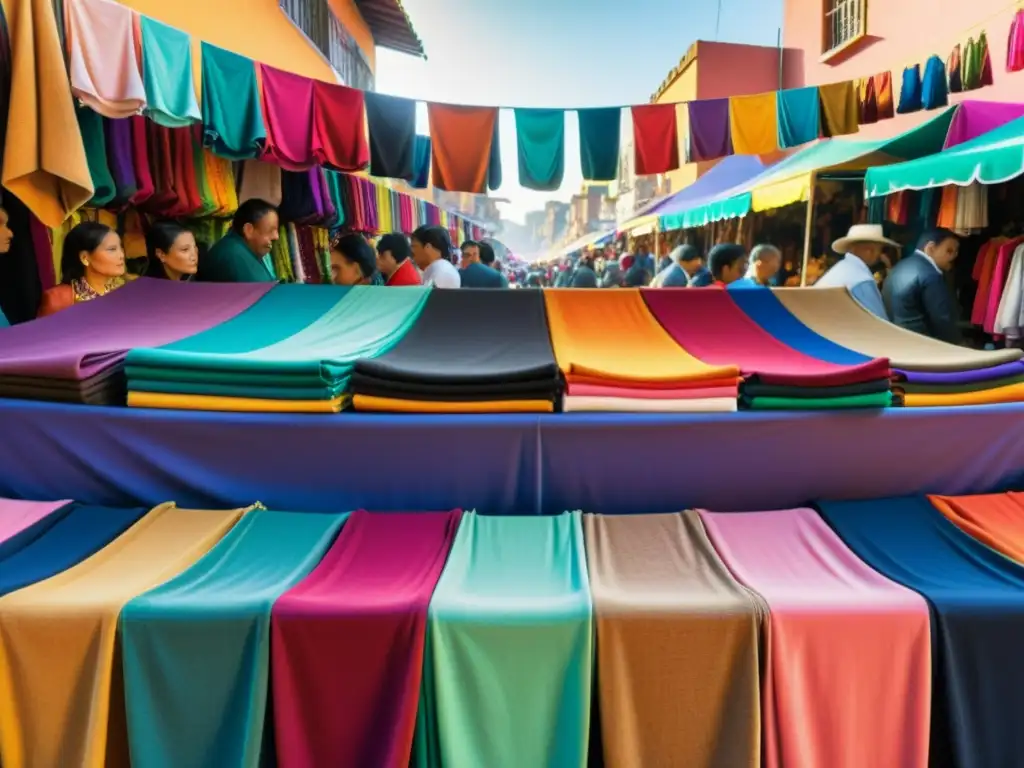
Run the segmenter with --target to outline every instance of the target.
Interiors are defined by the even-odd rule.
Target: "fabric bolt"
[[[279,207],[283,197],[282,171],[280,166],[258,160],[246,160],[242,167],[240,184],[238,190],[239,205],[249,199],[258,198]]]
[[[142,56],[142,73],[146,100],[145,115],[157,123],[170,128],[180,127],[201,121],[202,116],[194,87],[191,38],[189,34],[144,15],[139,15]]]
[[[423,668],[428,606],[457,532],[461,512],[372,514],[361,510],[353,513],[317,568],[278,599],[273,606],[271,669],[278,765],[282,768],[312,768],[323,765],[371,765],[383,768],[404,768],[410,764]]]
[[[774,397],[787,398],[792,397],[825,398],[842,397],[886,393],[890,391],[891,384],[889,380],[874,380],[866,382],[848,385],[813,387],[796,387],[765,384],[754,381],[745,381],[742,387],[743,398],[764,397]]]
[[[859,107],[857,90],[853,81],[843,81],[819,86],[819,98],[821,109],[821,133],[823,137],[836,137],[856,133],[859,129],[858,117]]]
[[[631,107],[634,140],[635,172],[637,176],[665,173],[679,168],[680,163],[678,133],[675,106],[671,104],[650,104]]]
[[[171,410],[258,413],[338,413],[344,409],[348,403],[348,396],[341,396],[329,399],[306,400],[265,397],[224,396],[189,394],[171,394],[164,392],[128,391],[127,402],[128,407]]]
[[[271,608],[277,598],[301,580],[321,561],[345,519],[345,514],[288,513],[257,509],[249,512],[198,562],[171,580],[131,600],[122,608],[120,623],[128,733],[132,765],[142,768],[164,766],[257,767],[273,755],[264,754],[264,729],[270,685]]]
[[[260,157],[267,134],[263,114],[255,64],[252,60],[203,41],[201,49],[202,71],[202,117],[204,128],[204,143],[217,154],[232,160],[242,160]]]
[[[727,567],[741,583],[760,594],[769,607],[762,693],[766,768],[800,765],[856,768],[868,765],[928,766],[931,705],[931,655],[928,605],[919,595],[880,574],[861,561],[812,509],[730,514],[700,512],[709,537]]]
[[[728,156],[733,154],[730,117],[730,100],[726,98],[689,101],[687,105],[687,112],[689,127],[689,161],[694,162],[702,162]]]
[[[998,403],[1007,403],[1024,401],[1024,384],[1017,383],[1011,385],[950,394],[939,394],[907,393],[903,396],[904,405],[911,407],[932,407],[993,404]]]
[[[733,150],[736,154],[753,155],[769,154],[778,150],[779,133],[777,111],[777,98],[775,92],[744,96],[734,96],[729,99],[730,129]]]
[[[47,502],[23,501],[7,499],[0,499],[0,563],[4,562],[9,555],[42,535],[66,514],[71,502],[67,501]]]
[[[735,398],[737,393],[735,384],[728,386],[667,389],[657,388],[627,387],[574,382],[569,383],[566,388],[566,393],[571,396],[599,397],[610,398],[635,398],[657,400],[721,398]]]
[[[928,499],[944,516],[967,534],[1018,563],[1024,563],[1024,495],[1011,492],[1007,493],[961,496],[929,495]]]
[[[127,763],[127,745],[122,723],[125,715],[119,693],[120,673],[116,668],[115,642],[119,612],[130,599],[180,573],[207,552],[238,520],[243,511],[183,510],[168,503],[154,509],[114,542],[71,569],[0,599],[0,742],[5,768],[27,768],[71,764],[85,768]]]
[[[620,108],[595,108],[578,110],[579,132],[581,165],[583,178],[589,181],[610,181],[616,179],[618,175],[622,115]]]
[[[748,402],[749,406],[752,410],[819,410],[842,409],[871,408],[887,408],[894,404],[892,395],[888,392],[818,398],[806,396],[802,394],[792,394],[786,397],[760,396],[750,398]]]
[[[1024,374],[1016,376],[1010,376],[978,383],[933,385],[929,384],[918,384],[903,382],[897,382],[893,384],[893,391],[900,393],[949,395],[963,393],[970,393],[980,390],[986,390],[1005,387],[1016,384],[1024,383]]]
[[[370,163],[370,152],[365,130],[366,111],[363,91],[337,84],[313,81],[313,106],[312,151],[317,163],[337,171],[352,172],[364,170]]]
[[[948,105],[948,96],[946,72],[944,63],[938,56],[932,55],[926,62],[921,87],[921,105],[923,109],[928,110],[940,108]]]
[[[565,169],[565,114],[563,110],[549,109],[527,109],[517,108],[515,112],[519,168],[519,184],[524,188],[543,191],[555,191],[561,186]]]
[[[411,180],[415,173],[416,101],[367,91],[364,95],[370,147],[370,175],[382,178],[393,178]]]
[[[1024,568],[961,531],[922,496],[852,502],[823,502],[818,505],[821,515],[855,553],[880,574],[922,594],[928,601],[932,615],[933,687],[931,748],[934,764],[971,768],[1014,763],[1024,746],[1024,734],[1014,721],[998,715],[1020,705],[1024,695],[1024,668],[1016,639],[1024,629]]]
[[[130,203],[135,206],[144,206],[155,193],[154,181],[151,167],[146,125],[148,121],[144,116],[133,116],[130,120],[132,136],[133,168],[137,190]]]
[[[116,187],[109,165],[102,116],[86,106],[79,106],[75,109],[78,125],[85,151],[94,194],[88,203],[95,207],[104,207],[116,198]]]
[[[876,98],[878,117],[879,120],[890,119],[895,116],[895,109],[892,78],[891,70],[885,72],[879,73],[874,76],[874,87]]]
[[[794,147],[817,140],[820,133],[820,105],[818,87],[806,87],[795,89],[777,91],[778,147],[783,149]]]
[[[696,513],[616,516],[584,515],[584,528],[597,643],[597,683],[604,761],[609,765],[638,768],[648,765],[759,767],[760,763],[759,625],[766,612],[758,597],[737,582],[715,551]]]
[[[545,380],[501,381],[471,381],[457,384],[423,381],[402,381],[372,376],[361,373],[358,366],[351,378],[351,385],[354,391],[372,391],[384,397],[448,401],[456,401],[486,396],[528,398],[542,398],[550,396],[551,384]]]
[[[68,27],[68,68],[73,96],[107,118],[123,118],[139,113],[146,105],[146,92],[139,66],[134,33],[135,11],[112,0],[74,0],[65,7]]]
[[[917,384],[946,385],[951,384],[970,384],[982,386],[989,382],[1007,377],[1012,377],[1024,375],[1024,361],[1017,360],[985,368],[973,370],[945,372],[909,371],[893,370],[893,379],[897,382],[909,382]]]
[[[688,397],[680,399],[666,398],[634,398],[630,396],[610,397],[567,395],[563,398],[563,411],[568,412],[625,412],[648,413],[730,413],[738,410],[737,393],[734,389],[728,397]]]
[[[427,107],[432,145],[432,180],[435,187],[442,190],[482,194],[486,192],[494,129],[498,114],[495,107],[471,107],[429,103]]]
[[[902,76],[901,89],[897,109],[897,114],[905,114],[919,111],[922,107],[922,81],[920,64],[915,64],[904,69]]]
[[[465,414],[478,413],[554,413],[554,405],[551,399],[501,399],[496,397],[484,400],[429,400],[397,398],[358,394],[352,396],[352,407],[358,411],[365,411],[399,413],[461,413]]]
[[[313,148],[314,114],[314,83],[312,79],[274,68],[264,64],[258,64],[261,86],[261,103],[265,122],[266,134],[263,158],[276,163],[286,170],[297,171],[306,170],[317,163]]]
[[[591,699],[592,653],[592,615],[580,512],[541,517],[489,517],[466,512],[431,602],[414,765],[471,765],[501,768],[516,766],[584,766],[587,762]]]

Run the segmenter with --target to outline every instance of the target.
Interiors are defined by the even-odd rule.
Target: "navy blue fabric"
[[[69,503],[42,518],[13,536],[0,541],[0,564],[4,563],[5,559],[27,546],[42,536],[65,517],[73,507],[73,504]]]
[[[65,508],[59,520],[41,535],[16,551],[0,559],[0,596],[53,576],[73,566],[99,551],[120,535],[147,513],[150,508],[111,508],[72,504]]]
[[[1024,631],[1024,568],[978,542],[953,525],[923,497],[857,502],[831,502],[818,505],[823,517],[858,556],[885,576],[922,594],[929,601],[932,621],[933,689],[930,766],[972,768],[1019,765],[1024,751],[1024,733],[1014,713],[1024,711],[1024,656],[1020,647]]]

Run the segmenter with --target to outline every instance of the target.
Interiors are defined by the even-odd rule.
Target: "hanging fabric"
[[[817,86],[778,91],[777,98],[778,143],[780,148],[790,148],[817,140],[820,130],[820,100]]]
[[[214,186],[207,172],[207,166],[205,158],[206,152],[201,140],[201,126],[190,126],[192,152],[194,172],[199,199],[199,206],[194,215],[205,218],[215,214],[220,209],[220,204],[215,195]]]
[[[154,189],[153,193],[142,208],[147,211],[162,215],[177,204],[177,195],[174,185],[174,177],[175,173],[171,135],[170,130],[151,121],[145,121]]]
[[[414,163],[415,172],[413,178],[410,183],[413,188],[418,189],[426,189],[429,185],[430,173],[432,154],[432,143],[429,136],[417,135],[415,140]]]
[[[503,181],[500,139],[500,110],[498,110],[495,119],[488,168],[488,176],[487,185],[490,190],[495,190],[501,187]]]
[[[370,162],[370,153],[365,130],[365,104],[363,91],[341,85],[315,81],[313,85],[313,118],[312,151],[317,163],[339,171],[354,172],[364,170]]]
[[[948,106],[948,93],[945,66],[938,56],[932,55],[926,63],[925,70],[922,80],[921,93],[921,102],[923,109],[930,110]]]
[[[191,127],[168,129],[171,139],[174,178],[173,182],[177,200],[176,204],[166,214],[176,217],[186,217],[195,215],[203,207],[197,181]]]
[[[874,81],[873,77],[862,78],[858,82],[858,123],[861,125],[867,125],[877,123],[878,117],[877,101],[874,88]]]
[[[887,71],[875,75],[873,79],[879,120],[890,119],[894,117],[895,113],[895,107],[893,99],[893,92],[891,72]]]
[[[859,107],[858,94],[853,80],[819,86],[819,93],[821,108],[821,119],[822,137],[827,138],[855,134],[859,128],[858,119]]]
[[[196,96],[193,75],[191,35],[141,14],[139,18],[142,58],[142,70],[146,102],[145,115],[159,124],[173,128],[201,121],[202,117]]]
[[[132,153],[133,169],[136,181],[136,192],[130,201],[132,205],[138,206],[147,202],[154,193],[154,186],[150,166],[146,126],[147,119],[139,115],[129,118],[132,135]]]
[[[734,153],[742,155],[758,155],[774,153],[778,148],[778,127],[775,92],[762,94],[730,97],[730,128]]]
[[[523,188],[541,191],[555,191],[561,186],[565,167],[565,114],[563,110],[549,109],[515,109],[518,154],[519,182]]]
[[[665,173],[680,168],[678,133],[675,104],[649,104],[631,107],[634,137],[635,171],[637,176]]]
[[[202,46],[202,109],[205,145],[221,156],[234,160],[241,160],[258,157],[266,139],[266,131],[261,108],[261,101],[254,61],[203,41]]]
[[[414,158],[416,127],[416,102],[412,100],[370,92],[364,94],[370,146],[370,175],[382,178],[412,179],[415,171]]]
[[[95,193],[88,203],[93,207],[102,207],[110,203],[116,195],[116,187],[109,168],[103,124],[103,117],[88,107],[83,105],[77,107],[76,112],[80,134],[84,143],[88,165]]]
[[[921,70],[918,63],[904,69],[897,113],[902,114],[912,113],[918,111],[922,108],[922,93]]]
[[[275,206],[281,206],[283,190],[281,167],[266,162],[255,160],[248,160],[242,165],[241,178],[238,190],[238,200],[239,204],[254,198],[263,200]]]
[[[690,138],[689,147],[691,162],[699,162],[717,159],[733,154],[733,148],[730,123],[730,106],[728,98],[694,100],[687,104],[687,111]]]
[[[140,112],[146,105],[145,89],[140,71],[134,35],[134,10],[111,0],[74,0],[66,8],[70,48],[68,62],[72,92],[76,97],[102,115],[113,118],[127,117]]]
[[[5,14],[0,3],[0,167],[2,167],[2,157],[5,141],[10,108],[12,52],[10,46],[10,37]]]
[[[133,163],[131,118],[103,120],[108,163],[115,186],[115,196],[112,204],[118,208],[127,205],[137,192]]]
[[[980,85],[980,61],[977,44],[971,36],[964,45],[962,61],[960,63],[959,84],[962,91],[976,90]],[[954,89],[954,79],[951,72],[949,80],[949,93],[957,93]]]
[[[946,66],[948,89],[949,93],[958,93],[964,90],[968,90],[967,84],[970,52],[975,43],[970,37],[962,53],[960,43],[954,46],[946,62]]]
[[[1014,72],[1024,70],[1024,8],[1017,11],[1011,24],[1009,33],[1008,42],[1006,68],[1006,72]]]
[[[977,44],[977,55],[980,61],[980,76],[979,87],[992,86],[994,83],[991,55],[986,34],[983,30],[979,36]]]
[[[482,194],[486,192],[492,142],[494,134],[494,124],[497,119],[497,109],[490,107],[472,107],[430,103],[427,107],[432,145],[432,164],[433,186],[441,190]],[[410,174],[406,179],[411,179],[414,174]]]
[[[300,171],[312,167],[316,162],[312,149],[313,123],[313,79],[287,72],[262,64],[258,64],[262,88],[262,105],[266,131],[263,158],[276,163],[286,170]]]
[[[622,116],[620,108],[594,108],[578,110],[580,153],[583,179],[589,181],[611,181],[617,179],[619,160]]]

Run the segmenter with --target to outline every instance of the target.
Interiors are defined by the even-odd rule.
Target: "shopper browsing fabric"
[[[9,218],[6,210],[0,207],[0,258],[9,253],[13,237],[13,232],[9,225]],[[1,307],[0,310],[0,328],[7,327],[9,323]]]
[[[782,264],[782,256],[780,250],[773,245],[762,244],[755,247],[750,253],[750,264],[745,277],[735,283],[734,286],[767,287],[773,284],[773,280],[780,271]]]
[[[262,260],[271,252],[274,243],[279,237],[279,219],[277,209],[271,204],[256,197],[242,202],[233,218],[231,231],[212,247],[199,264],[197,280],[208,282],[268,282],[276,280]]]
[[[372,283],[376,270],[376,256],[373,249],[363,236],[358,234],[347,234],[339,237],[332,241],[330,248],[331,270],[331,279],[334,284],[343,286],[368,285]]]
[[[852,226],[846,236],[835,241],[831,248],[837,253],[843,255],[843,259],[837,263],[815,283],[815,287],[845,287],[864,308],[883,319],[888,319],[884,303],[873,274],[873,268],[881,261],[885,247],[899,248],[898,243],[885,237],[881,225],[861,224]]]
[[[458,269],[448,260],[452,250],[450,238],[447,230],[440,226],[420,226],[412,235],[412,256],[417,267],[421,270],[424,284],[440,288],[458,288],[462,285]]]
[[[152,278],[186,281],[193,279],[198,267],[199,253],[194,234],[174,220],[160,220],[152,223],[146,234],[146,242],[148,263],[145,275]]]
[[[746,272],[748,262],[746,250],[740,245],[729,243],[715,245],[709,253],[708,260],[710,270],[715,286],[724,287],[741,279]]]
[[[493,249],[488,243],[467,241],[462,244],[461,249],[462,258],[460,271],[461,287],[466,288],[508,288],[508,280],[491,266],[496,258]]]
[[[593,256],[589,254],[581,257],[573,273],[570,286],[574,288],[598,288],[598,280],[596,272],[593,267]]]
[[[942,273],[950,270],[959,253],[959,240],[952,231],[939,228],[925,232],[918,242],[917,249],[894,266],[884,283],[884,301],[893,323],[909,330],[954,344],[960,343],[961,337],[956,308]]]
[[[62,283],[43,292],[38,317],[50,315],[78,303],[92,300],[120,287],[129,279],[126,275],[124,250],[118,233],[106,225],[98,222],[86,221],[73,227],[64,239],[61,261]]]
[[[377,244],[377,268],[384,277],[387,286],[422,285],[422,278],[411,257],[411,248],[408,240],[403,233],[390,233],[381,237]]]

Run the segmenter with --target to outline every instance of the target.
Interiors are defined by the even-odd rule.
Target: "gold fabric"
[[[305,413],[338,413],[344,408],[350,398],[347,394],[333,399],[315,400],[285,400],[218,396],[174,394],[137,391],[129,391],[126,403],[131,407],[182,410],[207,411],[256,412]]]

